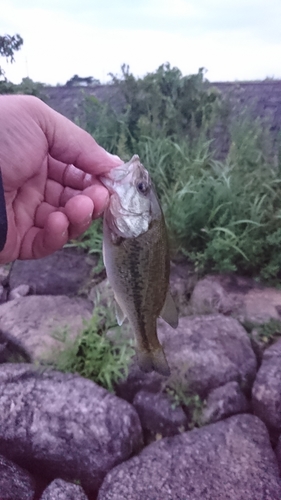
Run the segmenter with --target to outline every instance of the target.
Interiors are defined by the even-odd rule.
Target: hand
[[[118,157],[111,155],[98,145],[90,135],[35,97],[19,96],[0,96],[0,166],[2,174],[8,222],[8,232],[6,244],[0,255],[0,264],[19,259],[31,259],[43,257],[59,249],[70,239],[78,237],[89,227],[93,219],[100,216],[108,203],[108,192],[96,177],[123,163]]]

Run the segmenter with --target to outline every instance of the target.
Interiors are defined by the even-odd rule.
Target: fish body
[[[160,315],[175,328],[178,324],[177,312],[168,290],[169,284],[170,264],[167,233],[163,214],[148,173],[140,162],[139,158],[136,154],[128,163],[114,169],[105,177],[100,180],[107,186],[111,194],[109,204],[104,214],[103,233],[103,255],[108,278],[114,292],[116,302],[117,318],[119,325],[127,317],[134,331],[136,339],[136,348],[139,366],[145,372],[155,370],[164,375],[169,375],[170,372],[165,355],[157,336],[157,319]]]

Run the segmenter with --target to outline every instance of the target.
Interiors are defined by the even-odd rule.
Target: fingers
[[[74,207],[78,201],[75,199],[82,195],[83,196],[89,198],[94,207],[93,210],[92,217],[95,218],[100,217],[107,205],[109,200],[108,190],[97,180],[91,185],[83,190],[82,192],[68,187],[64,187],[52,180],[48,180],[46,184],[45,193],[45,202],[41,203],[37,209],[35,221],[36,225],[41,227],[45,220],[46,214],[50,213],[58,209],[63,212],[65,212],[66,206],[72,198]]]
[[[40,229],[33,226],[26,234],[23,239],[19,257],[21,259],[42,258],[62,248],[68,239],[68,231],[69,221],[65,214],[58,212],[52,212],[47,218],[44,228]]]
[[[90,135],[69,120],[52,109],[42,102],[38,100],[36,103],[36,113],[35,117],[38,121],[47,139],[49,148],[49,152],[52,157],[67,164],[72,164],[85,172],[95,175],[99,175],[107,172],[116,166],[123,163],[121,159],[116,156],[112,155],[107,152],[100,146],[96,142]]]
[[[18,257],[20,259],[32,259],[44,257],[60,249],[71,239],[75,239],[87,230],[91,224],[94,212],[94,204],[89,196],[82,195],[78,195],[69,199],[64,208],[64,212],[60,211],[54,211],[54,207],[46,203],[42,203],[36,214],[36,226],[32,226],[26,233],[23,238]]]
[[[67,186],[80,191],[89,186],[93,183],[93,176],[77,168],[71,164],[66,164],[59,161],[53,158],[49,154],[48,161],[48,178],[55,181],[63,186]]]
[[[68,237],[70,239],[75,239],[88,229],[92,222],[93,213],[94,205],[92,201],[88,196],[79,195],[72,198],[66,203],[65,208],[65,214],[69,220]]]

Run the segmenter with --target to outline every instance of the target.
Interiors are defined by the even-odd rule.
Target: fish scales
[[[147,350],[158,348],[159,344],[156,334],[156,321],[160,314],[164,304],[168,288],[169,268],[169,261],[168,254],[162,251],[166,245],[166,234],[160,226],[163,222],[153,221],[148,231],[136,238],[121,239],[117,244],[113,244],[112,252],[114,253],[115,268],[112,273],[108,272],[108,279],[112,283],[117,298],[123,305],[124,312],[133,326],[140,345]]]

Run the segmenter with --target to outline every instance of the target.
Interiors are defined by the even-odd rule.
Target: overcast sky
[[[134,75],[141,76],[156,69],[161,64],[168,61],[186,74],[196,73],[201,66],[207,69],[206,77],[211,81],[224,81],[262,79],[268,77],[281,78],[281,0],[1,0],[0,35],[20,33],[24,40],[23,48],[16,55],[16,62],[12,65],[6,65],[2,60],[0,64],[6,69],[7,78],[18,84],[25,75],[36,81],[52,84],[63,84],[75,74],[98,78],[103,82],[108,80],[108,72],[119,74],[122,63],[128,63]]]

